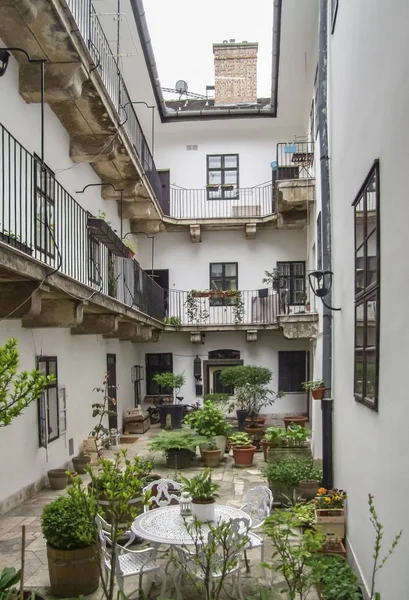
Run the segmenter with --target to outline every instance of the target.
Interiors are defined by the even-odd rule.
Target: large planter
[[[167,458],[166,463],[169,468],[178,469],[189,468],[194,457],[196,452],[186,449],[170,449],[167,453]]]
[[[49,479],[50,485],[52,489],[59,490],[65,489],[68,483],[68,476],[65,469],[52,469],[54,470],[49,470],[47,474]]]
[[[82,456],[73,457],[72,461],[74,470],[75,470],[77,474],[84,474],[86,473],[85,469],[87,465],[91,462],[91,457],[87,455],[80,455]]]
[[[220,450],[220,459],[223,459],[224,455],[226,451],[226,444],[227,440],[226,436],[215,436],[214,439],[218,449]],[[204,458],[203,455],[203,450],[205,450],[208,444],[204,443],[199,445],[200,454],[202,459]]]
[[[330,555],[334,555],[344,557],[346,557],[347,552],[345,547],[341,540],[333,540],[329,539],[325,541],[324,546],[322,550],[318,551],[318,554]]]
[[[214,468],[220,465],[221,453],[220,449],[213,450],[209,450],[204,448],[202,450],[202,457],[204,462],[204,466]]]
[[[321,527],[325,531],[327,535],[340,539],[345,539],[345,513],[344,509],[315,509],[315,523]]]
[[[245,424],[245,420],[248,416],[248,412],[247,410],[237,409],[236,412],[237,419],[238,423],[238,427],[239,431],[244,431]]]
[[[320,487],[320,482],[317,480],[300,480],[299,485],[299,490],[303,497],[307,500],[311,500],[315,498]]]
[[[291,424],[292,423],[305,427],[305,425],[308,421],[308,417],[307,416],[297,415],[290,415],[292,416],[284,417],[283,419],[286,431]]]
[[[293,498],[294,494],[298,495],[299,490],[297,486],[292,486],[281,482],[269,481],[269,487],[273,495],[273,500],[274,504],[282,504],[288,502],[288,500]]]
[[[47,555],[51,589],[52,595],[62,598],[77,597],[90,594],[98,588],[99,582],[99,570],[97,556],[97,547],[95,545],[73,550],[59,550],[47,545]]]
[[[286,446],[284,447],[269,447],[267,451],[268,462],[279,461],[283,459],[292,458],[311,458],[311,451],[310,447],[294,447]]]
[[[245,448],[241,448],[234,446],[232,446],[233,457],[235,462],[235,466],[240,467],[245,467],[252,466],[254,459],[254,455],[256,448],[254,445]]]
[[[192,500],[192,514],[196,517],[198,521],[204,522],[210,522],[214,520],[215,508],[215,501],[213,500],[202,501],[198,500]]]
[[[166,426],[166,419],[169,414],[171,417],[171,421],[172,429],[181,429],[182,425],[184,406],[181,404],[175,405],[169,404],[171,405],[158,405],[158,410],[160,417],[160,425],[163,430]]]

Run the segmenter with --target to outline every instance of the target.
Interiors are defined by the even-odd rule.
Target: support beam
[[[91,335],[114,334],[118,331],[118,326],[119,316],[111,314],[84,314],[83,321],[78,327],[71,328],[71,334],[76,335]]]
[[[75,327],[81,324],[83,320],[83,314],[85,303],[62,299],[56,299],[48,300],[43,298],[41,302],[41,313],[37,316],[25,316],[22,320],[22,326],[29,328],[47,328],[54,327],[58,328],[71,327]]]
[[[16,281],[12,282],[2,282],[0,285],[0,318],[18,319],[24,317],[37,317],[41,312],[41,292],[38,283],[32,282],[25,282]]]
[[[199,224],[193,224],[195,225],[190,225],[190,234],[192,243],[200,243],[201,241],[201,228]]]
[[[108,162],[114,160],[118,151],[118,143],[115,134],[92,134],[88,135],[73,135],[70,139],[70,157],[74,163]]]
[[[248,239],[255,239],[256,235],[257,225],[256,223],[247,223],[245,226],[245,238]]]
[[[148,201],[143,201],[137,202],[133,201],[131,202],[123,201],[123,218],[128,219],[137,219],[135,220],[144,219],[148,219],[156,214],[153,207],[152,203]],[[120,213],[120,206],[118,206],[118,213]]]
[[[255,342],[257,341],[258,331],[256,330],[247,330],[246,334],[246,338],[247,342]]]
[[[155,234],[165,230],[165,226],[164,223],[158,220],[151,220],[143,222],[137,220],[133,220],[131,223],[131,231],[136,234],[139,233]]]
[[[149,195],[141,180],[134,179],[132,180],[123,180],[119,181],[115,180],[105,181],[103,183],[111,185],[104,185],[101,189],[101,195],[104,200],[115,200],[120,201],[121,197],[120,191],[115,191],[123,187],[123,200],[129,202],[134,201],[147,200],[149,199]]]
[[[75,62],[71,63],[45,63],[45,82],[44,99],[46,103],[55,103],[64,102],[81,97],[82,91],[82,86],[88,77],[80,62]],[[30,63],[28,64],[21,64],[19,70],[19,91],[24,100],[28,103],[39,103],[41,100],[41,84],[39,76],[39,65]]]
[[[104,334],[103,337],[106,339],[118,339],[122,341],[134,341],[137,339],[140,332],[140,325],[136,323],[132,323],[127,321],[119,321],[118,326],[116,331],[108,334]]]

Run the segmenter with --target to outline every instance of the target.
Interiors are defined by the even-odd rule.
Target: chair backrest
[[[110,563],[110,554],[108,549],[108,545],[112,547],[111,532],[111,527],[101,516],[97,514],[95,518],[97,526],[99,540],[100,542],[101,553],[104,561]]]
[[[143,490],[143,492],[151,491],[152,495],[149,500],[149,505],[144,505],[144,511],[147,512],[151,506],[162,507],[168,506],[171,504],[179,503],[180,499],[178,495],[172,492],[178,491],[182,488],[182,484],[179,483],[170,479],[159,479],[161,480],[154,481],[147,485]]]
[[[248,490],[246,497],[246,504],[241,508],[252,518],[252,528],[259,527],[270,514],[273,504],[273,495],[270,489],[266,486],[258,486]]]

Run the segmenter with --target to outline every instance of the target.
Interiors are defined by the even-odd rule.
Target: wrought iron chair
[[[124,578],[132,576],[138,576],[138,588],[139,596],[142,589],[142,579],[144,574],[154,572],[156,577],[156,573],[160,574],[161,584],[160,597],[164,594],[166,583],[166,573],[156,561],[157,548],[145,548],[141,550],[132,550],[116,544],[115,547],[116,556],[115,565],[115,575],[119,589],[124,592]],[[107,531],[105,526],[106,522],[97,514],[96,518],[102,558],[108,580],[109,574],[111,570],[111,552],[114,547],[110,535],[110,531]]]
[[[177,595],[177,600],[182,600],[181,582],[184,573],[187,573],[197,580],[205,581],[205,571],[209,570],[210,574],[210,582],[219,579],[223,576],[224,563],[228,562],[230,566],[224,576],[232,576],[233,580],[233,586],[231,594],[229,596],[236,599],[244,600],[241,588],[240,570],[241,562],[241,557],[243,550],[243,535],[247,536],[249,520],[242,519],[233,519],[231,522],[231,529],[227,537],[225,546],[228,550],[225,556],[215,553],[212,557],[212,561],[210,565],[207,564],[208,558],[200,548],[197,552],[192,552],[185,548],[176,546],[175,550],[178,556],[179,562],[179,568],[175,569],[174,578],[174,583]],[[208,544],[213,544],[213,534],[210,530],[208,534]],[[198,565],[198,561],[201,561],[203,568]],[[243,532],[243,527],[245,530],[245,535]]]
[[[121,547],[126,548],[134,543],[136,536],[131,529],[125,531],[121,531],[120,537],[120,541],[128,539],[125,544],[120,543]],[[104,532],[109,540],[111,537],[112,526],[99,515],[98,514],[98,519],[101,527]]]
[[[261,551],[261,560],[263,563],[264,557],[264,541],[262,537],[253,531],[261,528],[267,516],[269,516],[271,512],[273,504],[273,495],[270,489],[266,486],[258,486],[248,490],[246,497],[246,503],[240,508],[252,518],[252,525],[248,535],[249,541],[244,552],[246,571],[249,573],[250,569],[246,550],[252,549],[260,547]]]
[[[156,488],[156,493],[149,498],[149,505],[144,505],[144,512],[148,512],[151,508],[157,507],[163,507],[168,506],[171,504],[179,503],[180,499],[178,495],[172,492],[178,491],[182,488],[182,484],[176,482],[170,479],[160,479],[150,483],[143,489],[143,493],[150,491],[154,488]]]

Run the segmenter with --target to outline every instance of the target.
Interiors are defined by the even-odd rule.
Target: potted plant
[[[201,454],[205,467],[215,467],[219,466],[221,458],[221,450],[218,446],[214,438],[209,438],[205,444],[200,445]]]
[[[168,372],[154,375],[153,379],[163,390],[171,390],[173,397],[173,402],[175,402],[179,392],[185,382],[185,378],[184,374],[176,374]],[[171,424],[173,429],[179,429],[182,427],[183,413],[183,405],[180,403],[174,404],[158,405],[158,412],[159,410],[161,428],[164,429],[166,425],[166,419],[167,415],[171,415]]]
[[[227,421],[222,409],[218,408],[212,401],[205,400],[202,408],[198,410],[193,411],[184,418],[184,423],[188,424],[193,429],[195,429],[198,435],[213,438],[217,446],[220,450],[221,458],[223,458],[226,446],[226,440],[231,432],[231,426]]]
[[[250,438],[248,434],[244,432],[239,432],[234,434],[229,437],[231,444],[235,466],[246,467],[253,465],[254,455],[256,448],[252,443]]]
[[[285,438],[286,434],[286,429],[279,427],[268,427],[265,432],[264,437],[261,441],[260,444],[263,450],[264,457],[264,461],[267,462],[269,448],[276,448],[281,447]]]
[[[291,415],[283,418],[284,424],[286,429],[287,429],[292,425],[298,425],[304,427],[305,425],[308,421],[308,417],[303,415]]]
[[[295,493],[299,493],[299,484],[300,480],[312,479],[322,481],[322,473],[321,469],[314,467],[312,460],[295,458],[286,458],[276,462],[269,462],[264,465],[261,470],[263,476],[267,478],[269,486],[274,495],[275,501],[279,503],[283,503],[286,497],[292,497]]]
[[[68,483],[68,477],[66,469],[52,469],[47,472],[48,477],[51,489],[60,490],[65,489]]]
[[[287,429],[270,427],[266,430],[265,439],[263,443],[263,449],[268,461],[275,461],[290,457],[299,458],[311,458],[311,452],[309,444],[307,440],[308,436],[308,432],[305,428],[298,425],[293,424]]]
[[[206,438],[199,436],[192,431],[184,430],[178,431],[163,431],[153,439],[149,445],[150,451],[161,451],[166,457],[167,466],[171,468],[187,468],[189,467],[196,452],[196,447],[200,444],[206,442]]]
[[[324,382],[321,378],[320,380],[307,381],[302,383],[302,388],[303,386],[304,391],[311,391],[313,398],[318,400],[322,399],[325,391],[325,387]]]
[[[331,555],[335,555],[339,556],[346,557],[346,549],[341,539],[335,536],[331,535],[327,535],[323,543],[322,548],[317,552],[320,554]]]
[[[91,495],[85,507],[78,493],[78,486],[69,489],[68,495],[60,497],[45,506],[41,519],[41,528],[47,543],[47,557],[52,595],[64,598],[90,594],[97,589],[99,581],[98,553],[96,541],[96,526],[92,515],[96,514],[96,504]]]
[[[359,587],[358,579],[354,571],[343,556],[332,555],[326,556],[316,556],[312,563],[312,573],[316,584],[319,597],[324,600],[338,600],[342,598],[349,600],[362,600],[362,594]]]
[[[343,539],[345,536],[345,518],[344,503],[347,497],[346,492],[340,489],[327,490],[326,488],[319,488],[314,502],[315,506],[315,522],[324,529],[326,533]]]
[[[209,522],[214,520],[214,510],[215,500],[218,495],[218,490],[220,486],[212,481],[211,477],[210,468],[206,468],[202,473],[194,476],[190,480],[182,476],[180,477],[183,485],[183,490],[188,492],[192,498],[192,512],[200,522]]]

